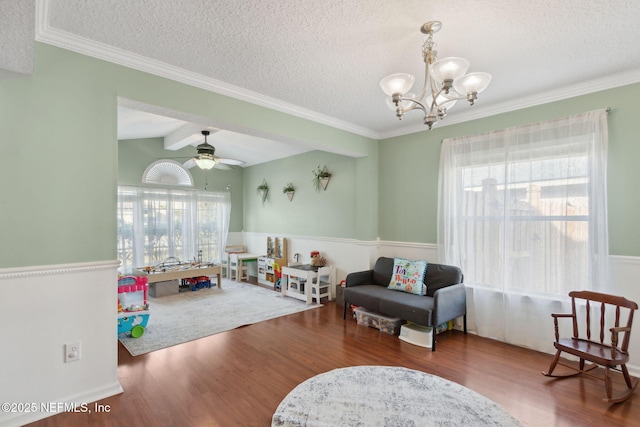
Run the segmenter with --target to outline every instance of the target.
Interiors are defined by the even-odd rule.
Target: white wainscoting
[[[301,254],[301,263],[308,263],[310,250],[319,250],[327,259],[329,264],[337,268],[338,273],[337,277],[338,281],[342,280],[351,272],[359,271],[371,268],[379,256],[400,257],[411,259],[426,259],[432,262],[438,262],[438,249],[436,244],[431,244],[374,240],[376,241],[362,241],[351,239],[322,238],[310,236],[295,236],[245,232],[241,242],[247,246],[249,252],[260,254],[266,253],[266,237],[284,237],[288,239],[290,262],[296,252]],[[640,304],[640,257],[610,256],[610,282],[599,291],[623,296]],[[545,348],[534,348],[538,350],[553,354],[553,323],[549,313],[530,314],[540,319],[519,319],[524,323],[533,325],[528,337],[523,337],[519,344],[529,348],[529,339],[535,339],[536,335],[549,337],[549,345]],[[636,377],[640,377],[640,321],[636,321],[636,328],[632,335],[629,350],[631,357],[628,367],[631,374]],[[476,325],[473,306],[468,308],[469,333],[476,333],[485,329],[490,330],[490,325]],[[556,304],[550,300],[549,307],[561,307],[565,304],[558,300]],[[455,327],[462,330],[462,321],[457,321]],[[474,299],[470,297],[467,301],[471,303]],[[502,337],[490,337],[498,340]],[[239,235],[234,236],[239,240]],[[546,370],[547,366],[540,369]],[[524,296],[523,301],[528,300]]]
[[[327,264],[336,268],[336,278],[338,282],[344,279],[349,272],[369,269],[377,257],[377,242],[364,242],[351,239],[343,239],[307,236],[296,236],[275,234],[253,233],[245,232],[243,242],[248,252],[261,255],[267,254],[267,238],[286,238],[288,249],[288,262],[295,262],[295,254],[299,254],[299,262],[307,265],[310,261],[310,251],[317,251],[327,259]]]
[[[102,262],[4,269],[0,269],[0,339],[3,347],[0,368],[0,402],[34,403],[38,406],[36,412],[0,412],[0,426],[22,425],[55,414],[42,411],[40,404],[61,404],[60,409],[64,411],[64,404],[79,404],[93,402],[122,392],[117,373],[117,269],[119,261]],[[64,364],[64,343],[81,342],[81,360]]]
[[[117,375],[117,342],[115,317],[117,300],[117,261],[0,269],[0,341],[2,345],[2,362],[0,366],[0,402],[69,403],[81,404],[96,401],[122,392]],[[292,261],[295,253],[301,253],[301,262],[309,262],[309,251],[319,250],[338,271],[338,280],[344,279],[348,273],[370,268],[379,256],[397,256],[413,259],[437,260],[437,245],[384,241],[367,241],[254,233],[233,233],[233,243],[244,243],[250,252],[261,254],[266,253],[266,237],[286,237],[289,241],[289,257]],[[635,301],[640,301],[640,257],[611,256],[611,278],[607,292],[624,296]],[[0,426],[22,425],[48,416],[53,413],[14,413],[0,412]],[[640,377],[640,329],[638,325],[631,339],[629,369],[632,375]],[[82,359],[76,362],[64,363],[64,344],[78,341],[82,343]],[[547,318],[544,323],[551,325]]]

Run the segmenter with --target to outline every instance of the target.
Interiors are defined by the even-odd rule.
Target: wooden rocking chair
[[[636,303],[622,297],[587,291],[573,291],[568,294],[572,300],[572,314],[551,314],[554,320],[555,336],[554,345],[557,351],[548,371],[542,373],[547,376],[563,378],[583,374],[605,381],[606,397],[603,401],[617,403],[622,402],[629,398],[638,384],[638,380],[630,377],[626,365],[629,358],[628,349],[634,312],[639,307]],[[622,372],[627,388],[626,392],[616,398],[612,397],[611,369],[619,366]],[[573,322],[573,336],[569,338],[559,338],[558,318],[571,318]],[[576,307],[576,300],[583,300],[585,310],[584,321],[585,329],[581,337],[578,326],[579,316]],[[579,358],[579,368],[560,362],[560,356],[563,351]],[[592,305],[600,313],[593,316],[599,318],[599,328],[596,336],[592,340],[591,325]],[[553,371],[558,364],[571,368],[577,372],[565,375],[553,375]],[[607,328],[610,332],[610,342],[605,341],[606,324],[605,320],[609,319],[613,316],[613,327]],[[599,365],[604,368],[604,378],[588,373]],[[627,320],[625,326],[620,326],[621,312],[626,313]],[[594,364],[585,368],[585,360]],[[622,332],[622,342],[618,337]],[[610,315],[607,319],[606,310]]]

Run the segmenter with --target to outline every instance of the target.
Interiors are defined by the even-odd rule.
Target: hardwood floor
[[[440,376],[463,385],[493,400],[527,426],[640,426],[640,395],[634,395],[625,403],[614,405],[603,403],[604,383],[588,377],[554,380],[540,374],[549,367],[551,356],[453,330],[439,335],[437,352],[412,345],[371,328],[359,326],[352,319],[342,320],[342,307],[329,303],[323,307],[255,324],[137,357],[133,357],[119,344],[119,379],[125,393],[98,402],[111,410],[107,413],[64,413],[30,424],[34,426],[269,426],[272,415],[281,400],[299,383],[317,374],[336,368],[357,365],[387,365],[402,366]],[[614,384],[621,385],[623,380],[617,373]]]

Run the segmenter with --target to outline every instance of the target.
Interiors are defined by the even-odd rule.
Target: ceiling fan
[[[187,170],[197,166],[202,169],[207,170],[213,168],[224,170],[230,170],[232,166],[238,166],[244,164],[245,162],[233,159],[221,158],[215,156],[215,147],[207,143],[207,137],[211,132],[207,130],[202,130],[201,132],[204,136],[204,142],[196,147],[196,156],[186,161],[183,165]]]

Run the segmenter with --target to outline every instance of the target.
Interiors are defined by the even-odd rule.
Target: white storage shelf
[[[262,256],[258,258],[258,274],[257,278],[259,283],[265,285],[273,285],[274,277],[274,269],[273,265],[274,261],[274,258]]]
[[[317,279],[318,273],[308,266],[288,266],[282,268],[281,291],[283,295],[302,300],[307,302],[307,304],[311,304],[314,299],[318,300],[316,295],[312,294],[311,287],[312,281]],[[335,280],[332,279],[332,282],[328,284],[329,292],[326,294],[330,300],[334,294]],[[332,278],[336,275],[331,274]]]
[[[305,301],[307,301],[306,291],[306,287],[305,285],[307,281],[308,273],[313,273],[313,271],[308,272],[288,267],[282,267],[282,280],[281,291],[283,295]]]

